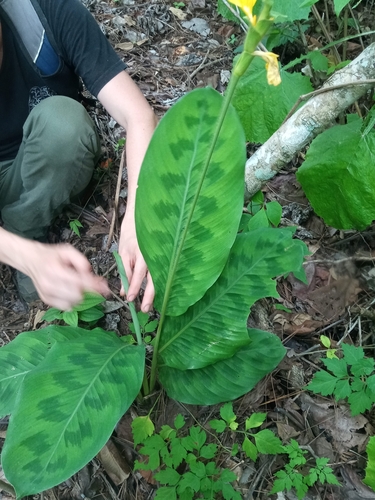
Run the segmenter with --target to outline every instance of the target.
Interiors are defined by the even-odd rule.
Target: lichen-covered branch
[[[246,164],[245,173],[246,188],[250,196],[254,195],[262,186],[280,170],[300,151],[320,133],[333,124],[337,116],[372,88],[375,84],[373,83],[358,84],[358,82],[375,79],[375,43],[373,43],[346,67],[338,71],[324,84],[323,88],[329,88],[344,84],[348,86],[334,89],[319,94],[313,97],[283,124],[249,159]]]

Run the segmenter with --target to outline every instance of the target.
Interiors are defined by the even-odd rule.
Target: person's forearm
[[[98,97],[107,110],[121,126],[125,128],[127,134],[126,143],[126,159],[128,175],[128,183],[127,218],[134,213],[137,182],[142,162],[150,140],[157,123],[157,119],[152,109],[138,87],[126,72],[121,72],[106,85],[100,92]]]
[[[128,128],[126,146],[126,157],[127,161],[128,183],[127,208],[127,216],[134,212],[135,206],[136,191],[138,182],[138,178],[142,163],[149,143],[156,125],[156,117],[152,114],[149,120],[139,123],[129,124]]]

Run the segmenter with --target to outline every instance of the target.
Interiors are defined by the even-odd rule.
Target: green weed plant
[[[320,359],[329,371],[323,370],[319,370],[314,376],[311,382],[307,385],[307,389],[315,393],[325,396],[333,395],[337,401],[344,400],[348,402],[353,416],[357,415],[371,409],[375,401],[375,362],[373,358],[366,357],[363,348],[346,344],[342,344],[343,357],[339,359],[338,357]]]
[[[70,229],[79,237],[80,237],[80,228],[84,227],[83,226],[81,222],[77,219],[74,219],[69,222]]]
[[[42,320],[49,322],[57,320],[63,320],[68,326],[77,327],[79,321],[85,322],[91,324],[97,321],[104,316],[103,308],[101,305],[105,300],[105,298],[98,294],[90,292],[85,292],[83,300],[81,303],[75,306],[69,311],[62,311],[56,308],[49,308],[43,316]]]
[[[309,488],[317,483],[339,485],[327,458],[306,458],[307,450],[301,449],[297,441],[292,439],[285,447],[279,438],[269,429],[263,429],[255,432],[266,420],[266,413],[255,413],[245,420],[244,430],[241,429],[231,403],[227,403],[220,408],[221,419],[213,419],[207,423],[219,436],[229,430],[236,434],[237,440],[241,435],[242,446],[235,442],[230,449],[226,448],[217,437],[215,443],[208,443],[208,433],[198,424],[185,429],[185,420],[181,414],[176,417],[173,428],[167,425],[163,425],[159,433],[155,432],[155,428],[149,416],[138,417],[132,421],[132,428],[135,446],[142,444],[138,452],[145,458],[135,463],[135,470],[153,470],[153,476],[161,486],[157,489],[155,497],[158,500],[191,500],[195,498],[201,498],[213,500],[222,496],[225,500],[241,500],[241,494],[231,485],[237,478],[234,472],[216,466],[219,461],[223,464],[223,456],[234,456],[240,453],[255,462],[259,455],[275,455],[286,454],[288,458],[284,467],[275,474],[276,479],[270,494],[294,489],[299,499],[304,498]],[[309,463],[311,467],[307,470]]]
[[[276,480],[270,493],[277,493],[294,489],[299,500],[302,500],[306,495],[310,487],[314,486],[318,482],[322,485],[326,484],[341,485],[334,474],[332,468],[328,466],[329,459],[323,457],[315,459],[315,464],[311,466],[307,473],[306,471],[308,462],[305,456],[308,452],[300,448],[298,442],[292,439],[288,445],[284,446],[284,451],[288,456],[288,461],[283,468],[275,473]]]

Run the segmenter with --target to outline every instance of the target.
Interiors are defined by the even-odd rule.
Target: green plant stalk
[[[218,119],[206,160],[203,168],[201,177],[196,194],[193,201],[191,210],[182,235],[179,246],[174,255],[169,276],[174,276],[189,227],[201,190],[218,138],[236,87],[239,80],[251,63],[254,57],[253,52],[274,22],[270,19],[270,12],[273,2],[270,0],[265,0],[264,5],[259,17],[257,24],[249,30],[245,41],[244,50],[235,66],[225,94],[223,104]],[[154,389],[156,381],[157,369],[157,363],[160,339],[173,282],[173,280],[169,278],[167,282],[159,323],[154,343],[154,349],[151,367],[150,382],[150,392]]]
[[[138,345],[143,345],[140,325],[133,301],[132,302],[128,302],[129,308],[133,322],[136,336]],[[126,293],[127,293],[129,288],[129,284],[126,275],[122,259],[118,253],[114,250],[113,254],[115,258],[122,284]],[[149,394],[150,390],[149,387],[147,374],[145,369],[143,380],[143,390],[144,394]]]
[[[141,330],[135,307],[133,302],[128,302],[129,308],[133,322],[136,336],[138,345],[143,345]],[[114,250],[113,254],[115,258],[118,269],[121,279],[122,284],[126,293],[128,292],[129,286],[124,267],[122,260],[119,254]]]

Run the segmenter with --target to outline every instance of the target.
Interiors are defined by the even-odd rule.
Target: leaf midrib
[[[204,121],[200,115],[200,121],[194,143],[194,148],[190,163],[190,167],[188,171],[188,181],[185,188],[178,224],[176,230],[176,237],[174,241],[174,246],[172,254],[171,262],[167,278],[166,287],[166,291],[161,310],[161,314],[165,316],[171,291],[182,252],[192,217],[195,210],[201,188],[202,182],[199,183],[198,196],[196,194],[191,206],[190,211],[187,212],[187,221],[184,229],[182,229],[187,201],[192,175],[195,165],[195,160],[199,147],[199,140],[200,134]]]
[[[214,304],[231,290],[235,284],[246,275],[262,260],[271,252],[271,248],[269,251],[264,254],[255,262],[253,266],[239,276],[236,280],[232,282],[231,286],[227,288],[222,293],[218,295],[216,299],[208,304],[206,308],[203,309],[201,313],[196,316],[188,323],[178,332],[163,346],[160,348],[159,352],[160,354],[172,343],[183,334],[186,329],[190,328],[193,323],[194,323],[211,308]],[[216,282],[212,285],[212,286],[216,286]]]
[[[87,394],[92,387],[95,382],[104,369],[113,358],[116,355],[123,349],[124,349],[130,346],[125,345],[120,347],[111,355],[93,379],[83,394],[67,422],[50,456],[50,457],[42,471],[41,470],[39,474],[34,480],[31,484],[35,484],[36,480],[45,472],[57,449],[66,431],[68,426],[73,418],[76,414],[82,403]]]

